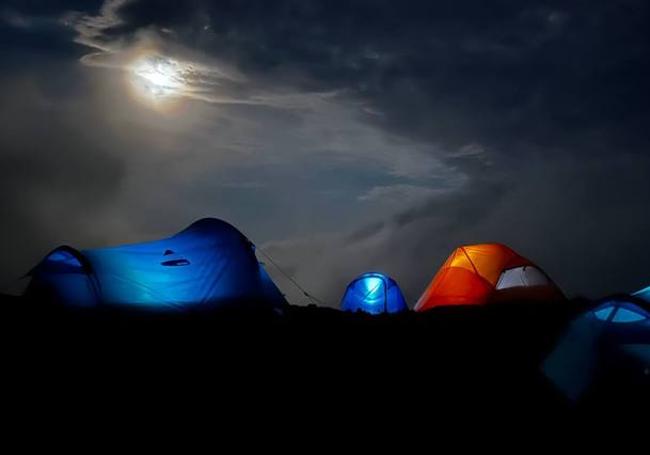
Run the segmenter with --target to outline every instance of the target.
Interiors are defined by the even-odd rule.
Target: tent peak
[[[223,226],[228,226],[233,227],[231,224],[225,221],[218,218],[212,217],[204,217],[206,218],[201,218],[191,223],[186,229],[198,229]]]
[[[460,246],[459,248],[471,249],[475,248],[478,249],[488,247],[494,247],[515,253],[516,253],[511,247],[503,243],[499,242],[486,242],[482,243],[470,244]]]
[[[359,275],[358,275],[357,279],[367,277],[375,277],[387,279],[391,279],[391,277],[386,274],[382,272],[372,271],[368,271],[370,272],[365,272]]]
[[[191,232],[221,232],[228,231],[235,232],[246,240],[250,242],[244,234],[231,224],[226,221],[217,218],[207,217],[196,220],[183,230],[176,234],[177,235],[185,234]]]

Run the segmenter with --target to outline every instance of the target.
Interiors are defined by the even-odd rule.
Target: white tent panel
[[[520,287],[541,286],[546,286],[551,284],[546,275],[537,268],[533,266],[524,266],[510,269],[503,271],[497,283],[496,288],[498,290]]]

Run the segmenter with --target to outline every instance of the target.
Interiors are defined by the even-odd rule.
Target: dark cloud
[[[11,65],[12,61],[16,59],[20,61],[31,56],[37,55],[46,60],[54,57],[63,58],[77,58],[85,51],[73,42],[74,35],[73,31],[64,29],[63,12],[69,9],[97,6],[102,2],[82,1],[37,1],[7,0],[0,5],[0,48],[3,53],[3,60],[0,65],[5,66]]]
[[[414,302],[450,252],[458,245],[496,241],[508,244],[543,267],[571,295],[599,296],[619,290],[634,290],[647,282],[650,263],[645,241],[650,233],[650,219],[645,212],[650,186],[647,176],[650,157],[621,156],[600,158],[576,165],[573,158],[550,162],[537,158],[523,170],[525,177],[515,176],[505,179],[478,178],[462,190],[401,213],[347,235],[327,236],[266,244],[265,248],[321,299],[335,305],[351,278],[369,269],[382,270],[394,276],[401,284],[408,299]],[[301,299],[300,294],[292,294],[293,299]],[[283,276],[276,274],[276,279],[281,282]]]
[[[185,130],[172,134],[157,120],[152,124],[155,140],[138,128],[127,128],[126,140],[103,136],[96,124],[80,130],[97,132],[71,150],[91,149],[101,136],[109,173],[92,180],[107,193],[118,179],[120,165],[134,172],[132,150],[166,166],[169,162],[148,153],[155,147],[183,149],[188,179],[182,181],[172,172],[157,176],[168,180],[168,213],[201,215],[213,202],[223,214],[250,227],[257,237],[283,239],[268,246],[296,276],[333,300],[352,275],[368,268],[382,268],[399,278],[411,299],[416,297],[448,252],[459,243],[505,241],[543,265],[571,293],[594,295],[639,287],[650,279],[648,187],[650,44],[647,33],[650,6],[643,0],[518,2],[318,1],[213,1],[107,0],[103,5],[8,3],[4,30],[18,38],[13,49],[28,41],[29,18],[60,18],[59,40],[84,44],[90,54],[83,63],[122,69],[133,51],[147,45],[168,58],[191,64],[191,99],[217,103],[249,104],[220,109],[193,108]],[[153,202],[138,199],[121,211],[164,210]],[[3,133],[2,141],[13,147],[26,139]],[[61,183],[45,181],[27,188],[58,188]],[[140,170],[138,189],[155,178]],[[29,213],[30,203],[20,203],[21,213]],[[26,130],[34,123],[18,116]]]
[[[637,130],[648,118],[646,82],[650,71],[646,30],[650,9],[644,1],[600,2],[516,2],[408,2],[398,5],[389,1],[349,1],[334,5],[319,1],[288,1],[271,3],[258,1],[189,2],[132,1],[117,8],[120,24],[102,31],[102,40],[133,38],[142,29],[170,31],[165,40],[235,62],[247,74],[267,79],[273,84],[287,84],[315,90],[342,89],[371,103],[373,107],[386,114],[381,125],[410,135],[417,134],[433,141],[464,145],[469,135],[478,142],[488,142],[510,147],[526,141],[550,147],[565,146],[584,148],[584,134],[602,149],[610,145],[647,148],[647,136]],[[610,130],[604,134],[598,129],[605,126]]]

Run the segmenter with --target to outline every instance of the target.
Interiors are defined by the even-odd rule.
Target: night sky
[[[44,254],[61,243],[86,248],[154,239],[170,235],[197,219],[211,215],[231,222],[268,253],[313,294],[336,305],[348,281],[365,270],[381,270],[393,276],[413,303],[449,253],[460,244],[500,241],[540,264],[569,295],[597,296],[636,289],[650,284],[650,5],[646,0],[564,1],[384,1],[380,0],[166,1],[135,0],[77,1],[15,1],[0,3],[0,283],[6,283],[28,271]],[[279,287],[297,304],[305,301],[275,273]]]

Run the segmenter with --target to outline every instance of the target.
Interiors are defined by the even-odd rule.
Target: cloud
[[[39,257],[58,243],[82,243],[95,241],[94,222],[101,224],[101,214],[116,192],[124,175],[124,169],[119,159],[112,155],[109,147],[102,143],[106,137],[99,125],[95,124],[96,115],[85,111],[86,121],[83,132],[74,124],[77,120],[74,103],[61,103],[51,97],[51,93],[43,92],[40,82],[28,76],[21,78],[1,78],[0,83],[4,89],[0,94],[0,114],[5,120],[0,125],[2,144],[0,159],[2,178],[0,182],[0,215],[3,219],[0,245],[4,259],[1,263],[0,274],[3,282],[27,272]]]
[[[357,199],[362,202],[368,204],[376,204],[385,211],[391,212],[395,212],[403,209],[405,204],[413,206],[418,206],[425,202],[441,196],[443,197],[455,189],[447,189],[409,184],[396,184],[392,185],[381,185],[372,187],[366,192],[358,196]]]
[[[421,185],[447,185],[460,176],[426,151],[432,146],[385,134],[381,130],[364,122],[359,104],[333,92],[309,92],[272,88],[238,77],[236,83],[246,84],[245,93],[260,97],[260,104],[188,103],[179,105],[177,112],[158,112],[133,101],[125,87],[124,74],[119,67],[78,65],[76,61],[32,57],[9,69],[3,84],[5,116],[13,119],[1,136],[3,165],[18,167],[24,172],[19,179],[5,179],[4,186],[3,213],[14,221],[5,225],[4,238],[14,260],[6,263],[0,273],[4,281],[27,271],[47,250],[65,242],[80,248],[144,240],[169,235],[202,216],[219,216],[232,222],[256,240],[300,235],[310,231],[352,228],[366,217],[368,210],[355,198],[381,182],[417,182]],[[377,201],[381,210],[390,208]]]
[[[355,276],[368,270],[382,270],[397,279],[409,302],[414,303],[449,253],[459,245],[486,242],[504,242],[539,264],[560,284],[569,296],[581,295],[594,298],[617,291],[632,291],[646,284],[650,262],[645,245],[650,231],[650,221],[641,208],[647,201],[650,186],[643,172],[650,163],[648,158],[639,163],[635,157],[623,155],[612,159],[600,159],[585,163],[580,171],[574,171],[571,159],[563,159],[559,162],[532,161],[519,170],[522,178],[512,178],[509,183],[487,180],[472,180],[471,184],[444,197],[438,197],[347,235],[313,237],[285,242],[270,242],[262,247],[312,293],[336,307],[348,282]],[[289,296],[299,301],[303,298],[276,272],[274,277]]]
[[[7,24],[12,27],[22,29],[30,29],[34,23],[33,18],[24,15],[19,12],[10,9],[6,9],[0,12],[0,19]]]
[[[97,15],[84,14],[80,12],[74,11],[69,12],[63,15],[62,20],[64,24],[69,25],[78,33],[75,42],[106,53],[115,52],[125,45],[122,39],[112,39],[105,37],[105,34],[112,29],[118,27],[124,23],[117,11],[122,7],[128,4],[129,0],[105,0],[100,9]]]
[[[59,17],[69,28],[60,35],[83,46],[83,73],[97,84],[92,90],[114,94],[78,110],[94,120],[94,125],[68,111],[72,132],[93,131],[102,141],[103,156],[120,171],[119,185],[106,184],[104,216],[120,226],[102,233],[107,241],[123,233],[135,239],[173,228],[174,223],[215,212],[242,227],[251,237],[268,245],[297,277],[333,300],[350,277],[369,268],[383,268],[401,281],[410,297],[415,298],[448,252],[458,244],[497,240],[506,242],[538,262],[571,293],[599,294],[642,286],[648,266],[648,185],[640,170],[647,168],[649,108],[647,104],[650,63],[646,34],[649,5],[643,1],[598,1],[589,3],[545,2],[490,3],[464,0],[452,8],[440,3],[351,0],[332,7],[331,2],[288,0],[277,2],[110,0],[91,12],[83,1],[69,6],[55,1],[31,10],[15,1],[7,5],[27,23],[32,17]],[[118,97],[135,61],[146,54],[177,64],[187,89],[175,113],[150,112]],[[86,96],[90,88],[77,87],[76,96]],[[115,138],[101,132],[112,125]],[[92,149],[96,136],[80,148]],[[9,59],[14,70],[25,63]],[[20,122],[31,126],[28,114]],[[20,107],[13,102],[9,116]]]
[[[650,144],[634,125],[647,121],[647,109],[637,96],[646,90],[647,46],[640,45],[648,6],[643,2],[594,2],[587,11],[580,5],[522,3],[487,6],[472,0],[457,8],[418,2],[402,8],[390,2],[351,1],[332,9],[323,1],[302,2],[287,0],[274,7],[264,2],[193,2],[187,5],[136,0],[128,2],[107,2],[97,19],[81,21],[80,38],[111,52],[123,51],[144,39],[153,42],[166,57],[206,62],[206,66],[229,65],[254,82],[255,88],[264,92],[256,101],[278,91],[325,92],[344,93],[346,98],[357,100],[367,112],[382,113],[366,119],[381,128],[409,138],[430,142],[446,150],[455,150],[473,141],[488,147],[492,154],[513,155],[521,145],[538,144],[558,153],[608,153],[609,147],[623,147],[641,154]]]

